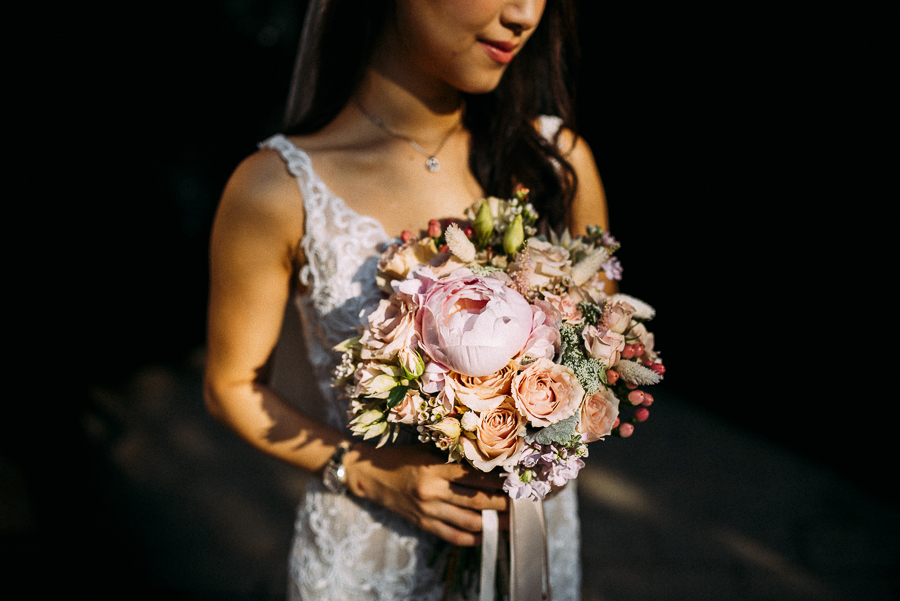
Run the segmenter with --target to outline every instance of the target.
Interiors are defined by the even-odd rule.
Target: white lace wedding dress
[[[387,509],[355,497],[331,494],[313,477],[296,520],[294,541],[290,561],[290,599],[308,601],[442,601],[444,592],[441,563],[431,565],[435,551],[441,549],[438,540]],[[279,152],[302,192],[305,215],[305,234],[301,244],[307,261],[300,275],[305,292],[296,298],[309,357],[325,406],[321,415],[331,426],[346,430],[345,401],[340,400],[330,385],[331,372],[339,357],[331,348],[352,335],[362,310],[374,308],[381,295],[373,283],[378,256],[391,240],[377,220],[350,210],[341,198],[334,195],[313,169],[309,156],[279,134],[259,145]],[[580,597],[580,527],[575,489],[572,483],[544,504],[548,531],[553,601],[577,601]],[[282,362],[275,371],[284,373],[291,368]],[[309,400],[301,402],[306,411]],[[319,400],[319,395],[305,395]]]

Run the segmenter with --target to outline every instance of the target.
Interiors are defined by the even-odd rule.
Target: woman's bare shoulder
[[[254,225],[276,232],[280,232],[293,238],[302,235],[303,217],[303,199],[296,181],[287,169],[286,165],[281,157],[276,151],[262,148],[241,161],[230,177],[223,193],[218,210],[218,219],[237,219],[250,228]]]

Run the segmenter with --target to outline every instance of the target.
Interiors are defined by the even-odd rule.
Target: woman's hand
[[[480,512],[486,508],[504,512],[508,510],[509,499],[502,489],[502,479],[499,475],[480,472],[465,464],[449,463],[416,445],[401,445],[376,448],[363,443],[354,445],[345,460],[351,493],[374,501],[399,514],[421,528],[453,544],[461,546],[473,546],[481,543],[482,520]],[[509,514],[502,514],[500,527],[506,527]]]

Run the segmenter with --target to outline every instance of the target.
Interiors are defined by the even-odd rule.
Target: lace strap
[[[559,131],[564,121],[560,117],[551,115],[540,115],[538,119],[540,134],[551,143]]]

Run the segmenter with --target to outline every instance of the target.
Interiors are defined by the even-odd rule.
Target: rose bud
[[[433,238],[437,238],[441,236],[442,230],[439,220],[435,219],[430,219],[429,223],[427,235]]]
[[[634,390],[629,393],[627,397],[629,401],[632,405],[639,405],[643,402],[644,398],[644,393],[639,390]]]
[[[654,399],[652,395],[650,393],[644,392],[644,398],[642,402],[641,401],[641,405],[645,407],[649,407],[653,403]]]
[[[621,352],[621,357],[627,359],[632,359],[635,355],[635,348],[633,344],[626,344],[624,348]]]
[[[398,357],[400,365],[407,379],[415,379],[421,376],[424,372],[424,361],[417,351],[404,347],[399,350]]]
[[[638,422],[642,422],[646,421],[649,417],[649,410],[643,407],[641,407],[635,411],[634,416]]]
[[[459,420],[451,417],[446,417],[439,422],[428,427],[429,428],[440,433],[451,440],[455,440],[459,438],[461,430],[461,426]]]
[[[610,369],[606,371],[607,382],[610,386],[615,385],[619,378],[619,373],[614,370]]]
[[[505,253],[509,256],[515,255],[522,247],[525,238],[523,221],[520,213],[513,220],[507,228],[503,238],[503,248]]]
[[[634,426],[629,423],[624,423],[619,426],[618,431],[620,437],[626,438],[632,435],[634,431]]]
[[[411,231],[407,230],[403,230],[400,237],[402,242],[406,243],[411,239],[415,236],[414,235]]]
[[[481,247],[485,246],[493,232],[494,226],[493,218],[487,201],[482,201],[480,208],[472,225],[474,234],[476,237],[476,244]]]

